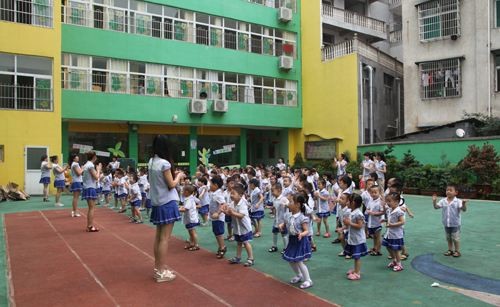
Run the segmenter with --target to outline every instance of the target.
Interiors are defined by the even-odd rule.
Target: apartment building
[[[30,194],[41,194],[42,186],[38,183],[40,178],[40,159],[42,155],[61,155],[61,112],[60,69],[61,43],[60,2],[56,0],[4,0],[0,5],[0,131],[0,184],[5,184],[9,181],[17,183]]]
[[[467,1],[461,0],[442,0],[422,1],[413,0],[402,2],[403,20],[403,41],[405,80],[405,132],[412,132],[424,128],[433,127],[462,119],[465,112],[499,116],[500,110],[500,1],[492,0]]]

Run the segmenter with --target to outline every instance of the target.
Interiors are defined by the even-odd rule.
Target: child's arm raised
[[[435,194],[433,194],[432,199],[434,209],[438,209],[442,208],[438,205],[437,199],[437,195]]]
[[[467,210],[467,205],[466,205],[468,201],[469,200],[464,199],[463,201],[462,199],[462,207],[460,209],[461,211],[466,212]]]

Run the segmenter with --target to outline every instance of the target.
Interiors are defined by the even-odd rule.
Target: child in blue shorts
[[[249,187],[251,192],[250,195],[250,201],[251,205],[250,212],[250,216],[252,223],[255,227],[255,231],[254,234],[257,239],[261,236],[261,231],[262,225],[261,221],[264,216],[264,197],[259,187],[260,183],[258,179],[253,178],[249,182]]]
[[[131,222],[138,224],[142,224],[143,222],[141,213],[140,209],[142,202],[142,197],[138,183],[138,177],[135,172],[129,174],[130,191],[129,198],[129,202],[131,206],[132,213],[131,218]]]
[[[195,198],[194,194],[196,190],[194,186],[190,184],[186,184],[183,188],[183,193],[184,201],[183,206],[179,207],[179,211],[183,213],[183,221],[185,226],[188,231],[189,235],[189,243],[185,247],[186,250],[191,251],[195,251],[199,250],[198,238],[196,230],[196,227],[200,225],[198,213],[197,209],[199,201]]]

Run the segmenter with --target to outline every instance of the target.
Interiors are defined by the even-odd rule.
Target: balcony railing
[[[387,31],[385,22],[372,18],[365,16],[349,11],[339,9],[331,5],[326,4],[322,4],[322,16],[331,18],[336,21],[349,24],[355,26],[362,27],[362,28],[376,32],[380,36],[387,36]]]
[[[43,27],[52,27],[53,23],[52,11],[53,7],[52,0],[19,0],[13,1],[1,0],[0,11],[0,21],[7,21]]]
[[[45,111],[52,111],[53,109],[52,89],[44,83],[37,87],[11,84],[0,84],[0,109],[26,110]]]
[[[393,9],[398,7],[401,6],[402,2],[402,0],[388,0],[389,5],[389,9]]]
[[[389,37],[389,39],[390,43],[398,43],[402,41],[402,32],[401,30],[398,30],[390,32]]]
[[[337,44],[324,47],[322,50],[322,57],[323,61],[333,60],[340,57],[351,54],[356,53],[364,57],[374,61],[382,65],[387,68],[397,72],[398,73],[403,74],[403,64],[394,58],[382,52],[376,48],[359,40],[355,34],[354,39]]]

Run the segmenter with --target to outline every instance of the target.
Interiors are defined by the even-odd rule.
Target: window
[[[496,76],[495,74],[496,79],[495,82],[496,84],[495,91],[499,92],[500,90],[500,54],[496,54],[498,55],[495,55],[495,70]]]
[[[461,95],[461,73],[460,58],[455,58],[451,59],[421,63],[419,63],[421,90],[421,99],[427,99],[444,98],[457,97]]]
[[[495,21],[495,25],[498,29],[500,26],[500,0],[495,0],[495,11],[496,15]]]
[[[25,56],[0,53],[0,109],[7,109],[30,110],[39,110],[52,111],[52,60],[48,58],[29,56]]]
[[[420,40],[422,41],[426,41],[460,35],[460,23],[459,0],[434,0],[417,5],[418,13]]]
[[[394,77],[390,75],[384,73],[384,88],[385,104],[389,106],[391,106],[393,103],[393,93]]]
[[[52,27],[52,1],[48,0],[0,0],[0,20],[8,21],[46,27]]]

